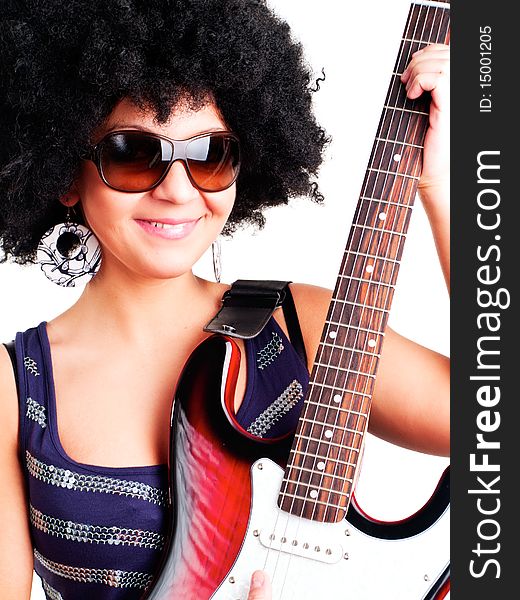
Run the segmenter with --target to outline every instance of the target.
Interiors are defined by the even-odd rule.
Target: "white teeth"
[[[169,229],[173,229],[175,228],[180,229],[185,225],[183,224],[176,224],[178,225],[156,222],[149,222],[156,228]]]

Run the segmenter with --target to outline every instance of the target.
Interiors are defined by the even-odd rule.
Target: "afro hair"
[[[228,126],[240,137],[243,162],[237,185],[237,199],[224,233],[232,233],[240,223],[264,225],[263,209],[288,202],[288,198],[302,195],[321,200],[314,181],[328,139],[312,113],[311,75],[303,57],[301,45],[292,39],[288,25],[270,10],[264,0],[54,0],[3,0],[0,27],[0,235],[4,256],[21,263],[34,261],[38,241],[48,228],[64,220],[65,211],[58,199],[70,189],[93,135],[121,99],[130,98],[138,107],[154,111],[156,122],[165,123],[176,104],[188,98],[193,108],[213,99]]]

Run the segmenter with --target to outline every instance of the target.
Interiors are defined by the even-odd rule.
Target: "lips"
[[[197,224],[200,218],[191,220],[180,220],[161,218],[160,220],[146,219],[135,219],[138,225],[146,232],[152,235],[166,239],[181,239],[190,234]]]

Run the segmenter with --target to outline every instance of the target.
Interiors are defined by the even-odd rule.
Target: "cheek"
[[[221,192],[206,195],[205,200],[208,208],[214,216],[222,219],[227,220],[231,212],[234,205],[236,194],[236,184]]]

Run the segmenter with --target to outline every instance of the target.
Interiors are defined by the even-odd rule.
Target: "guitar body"
[[[395,523],[382,523],[369,519],[352,501],[346,520],[326,524],[293,516],[278,509],[277,502],[285,463],[289,454],[291,438],[272,440],[254,437],[240,428],[232,413],[241,352],[231,337],[213,336],[198,346],[185,367],[177,389],[172,425],[171,464],[176,466],[171,478],[171,490],[174,513],[163,565],[145,598],[167,600],[246,599],[251,574],[256,569],[266,569],[273,581],[273,599],[331,598],[360,600],[391,599],[442,599],[448,590],[449,522],[449,481],[446,473],[428,504],[409,519]]]

